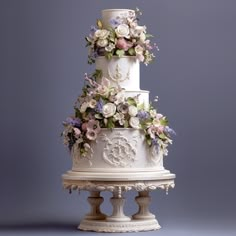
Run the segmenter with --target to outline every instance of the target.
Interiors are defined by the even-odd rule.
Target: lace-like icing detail
[[[108,72],[109,78],[113,81],[117,83],[123,82],[123,81],[131,79],[130,78],[130,70],[128,70],[128,73],[127,71],[126,76],[123,76],[121,69],[118,63],[115,68],[115,73],[113,74],[112,75],[109,69],[109,66],[108,68]]]
[[[102,140],[106,142],[105,147],[103,153],[103,157],[104,161],[113,166],[118,167],[125,167],[129,165],[131,165],[132,162],[136,160],[136,155],[137,149],[136,151],[137,141],[137,137],[133,137],[132,141],[128,139],[119,132],[112,137],[113,138],[108,138],[106,134],[103,134],[102,139]],[[133,145],[130,143],[133,142]]]

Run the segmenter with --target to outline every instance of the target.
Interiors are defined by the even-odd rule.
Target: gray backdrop
[[[84,36],[88,34],[90,27],[100,15],[100,10],[108,8],[134,8],[138,6],[143,12],[142,23],[147,25],[149,32],[156,36],[160,51],[154,64],[147,66],[141,65],[141,89],[150,90],[152,100],[156,94],[160,97],[158,110],[168,116],[172,127],[176,130],[177,134],[168,156],[165,160],[165,166],[177,175],[176,186],[167,197],[163,191],[152,192],[152,211],[156,214],[163,229],[157,233],[161,235],[180,235],[213,234],[215,229],[221,235],[234,232],[236,220],[235,158],[236,110],[235,102],[236,48],[236,2],[232,0],[134,0],[104,1],[48,0],[0,0],[0,66],[1,126],[0,145],[1,151],[0,174],[0,232],[12,234],[28,232],[33,233],[77,234],[75,227],[88,210],[86,201],[87,193],[81,192],[70,195],[61,187],[61,174],[71,168],[70,156],[61,141],[62,122],[73,110],[74,101],[80,93],[83,82],[83,73],[92,71],[95,67],[87,65],[87,50],[85,46]],[[127,202],[126,213],[132,213],[137,207]],[[109,204],[104,204],[102,209],[111,211]],[[134,197],[136,193],[127,193],[129,199]],[[107,200],[111,195],[103,194]]]

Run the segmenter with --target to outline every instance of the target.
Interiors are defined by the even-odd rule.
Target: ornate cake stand
[[[154,214],[151,214],[148,207],[151,201],[149,194],[150,191],[158,189],[164,189],[168,195],[168,189],[174,187],[174,183],[175,175],[170,173],[157,177],[144,180],[120,180],[122,181],[84,179],[79,176],[77,176],[71,171],[69,171],[62,176],[64,188],[72,192],[72,190],[85,190],[90,192],[90,196],[88,197],[88,201],[91,207],[90,211],[83,219],[78,227],[80,230],[102,232],[131,232],[157,230],[161,228]],[[138,196],[134,198],[139,207],[138,212],[129,217],[124,214],[124,208],[125,200],[123,193],[130,190],[134,190],[138,192]],[[113,208],[112,215],[108,216],[100,211],[100,206],[104,200],[99,193],[103,191],[107,191],[112,192],[113,195],[110,200]]]

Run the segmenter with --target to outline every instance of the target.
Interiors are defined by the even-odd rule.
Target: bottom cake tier
[[[116,128],[114,129],[102,129],[97,138],[96,141],[92,142],[90,151],[86,157],[82,157],[78,149],[72,148],[72,170],[69,174],[80,179],[98,179],[123,180],[154,179],[163,176],[173,175],[163,167],[163,151],[154,147],[150,147],[146,145],[144,131],[130,128],[125,129],[123,128]]]

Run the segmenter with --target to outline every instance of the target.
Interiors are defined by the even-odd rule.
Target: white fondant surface
[[[138,59],[136,57],[132,56],[126,56],[120,57],[120,58],[116,56],[112,57],[113,58],[109,60],[104,57],[105,56],[101,56],[96,58],[96,69],[102,70],[102,72],[103,76],[110,80],[112,86],[119,86],[127,90],[140,90],[140,63]]]
[[[121,172],[122,174],[122,179],[135,179],[140,178],[142,179],[146,177],[153,178],[170,173],[163,168],[163,154],[161,151],[157,153],[148,147],[144,139],[144,133],[140,130],[129,128],[126,129],[122,128],[116,128],[111,131],[110,129],[104,129],[100,132],[96,142],[92,142],[91,146],[93,151],[89,158],[82,158],[78,152],[72,150],[73,165],[72,170],[76,176],[80,177],[90,178],[99,177],[103,179],[110,178],[116,179],[121,178]]]

